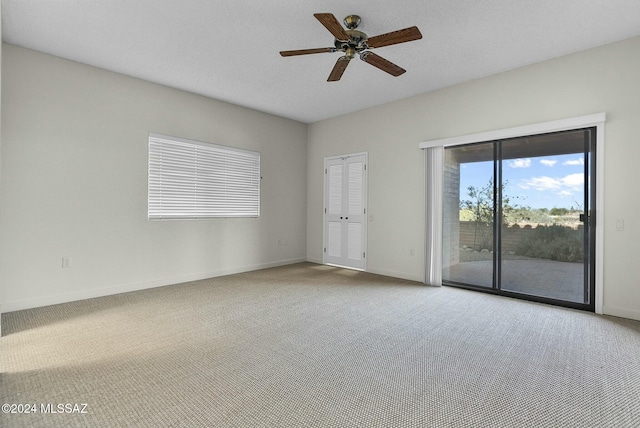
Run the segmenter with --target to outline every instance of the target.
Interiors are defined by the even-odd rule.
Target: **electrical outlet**
[[[414,252],[415,253],[413,248],[412,247],[409,251],[409,255],[412,256],[414,256]]]
[[[616,231],[624,231],[624,220],[622,219],[616,219],[615,228]]]
[[[61,267],[64,269],[72,267],[71,266],[71,261],[69,257],[62,257],[62,263]]]

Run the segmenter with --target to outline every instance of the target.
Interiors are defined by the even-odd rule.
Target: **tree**
[[[562,216],[567,215],[570,211],[569,209],[565,208],[559,208],[555,207],[550,210],[550,215],[555,216]]]
[[[471,221],[475,222],[474,233],[474,249],[478,250],[483,249],[493,249],[493,227],[495,211],[494,192],[494,185],[492,176],[484,187],[467,186],[467,193],[468,199],[460,200],[460,209],[468,211],[471,215]],[[509,181],[505,181],[500,188],[502,196],[502,223],[506,225],[516,223],[526,218],[529,210],[516,204],[511,203],[512,197],[505,193]],[[517,196],[512,199],[521,199]]]
[[[493,232],[492,228],[494,216],[494,194],[493,177],[486,186],[482,187],[470,186],[467,187],[467,195],[469,199],[460,200],[460,208],[470,212],[474,223],[474,243],[473,248],[479,250],[484,248],[489,249],[493,249]]]

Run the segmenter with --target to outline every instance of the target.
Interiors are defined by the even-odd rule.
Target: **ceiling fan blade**
[[[318,19],[322,25],[330,31],[333,34],[335,38],[339,40],[348,41],[350,38],[348,34],[333,14],[329,13],[317,13],[313,16]]]
[[[344,56],[339,58],[334,66],[328,79],[327,80],[328,82],[340,80],[342,75],[344,72],[350,61],[347,57]]]
[[[417,40],[421,39],[422,35],[417,27],[413,26],[408,28],[391,32],[368,38],[367,42],[368,48],[376,48],[396,44]]]
[[[325,48],[321,48],[309,49],[298,50],[280,51],[280,55],[284,57],[302,55],[321,53],[328,53],[335,52],[337,48],[330,47]]]
[[[364,61],[396,77],[406,72],[406,70],[389,61],[378,55],[370,51],[366,51],[361,54],[360,58]]]

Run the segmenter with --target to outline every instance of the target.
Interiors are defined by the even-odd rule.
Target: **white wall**
[[[10,45],[3,45],[4,55],[2,78],[2,182],[0,230],[0,282],[5,288],[1,303],[4,312],[49,304],[306,260],[306,125]],[[261,152],[262,179],[260,219],[222,219],[187,221],[148,221],[147,216],[147,145],[150,132],[233,146]],[[71,258],[71,269],[62,269],[62,256]],[[287,246],[277,246],[278,239],[286,239]]]
[[[604,274],[603,313],[640,320],[640,264],[638,260],[640,237],[640,200],[637,196],[636,173],[640,159],[639,122],[640,116],[640,37],[522,68],[310,125],[308,131],[308,212],[307,256],[312,261],[322,261],[323,157],[367,151],[369,155],[369,213],[375,217],[369,224],[367,270],[421,281],[424,273],[424,175],[423,154],[418,148],[418,142],[604,112],[607,114],[605,149],[605,189],[604,194],[605,216],[600,216],[598,227],[604,227]],[[615,219],[625,219],[625,232],[614,231]],[[409,255],[413,247],[415,256]]]
[[[0,107],[0,199],[1,201],[2,189],[2,184],[1,180],[2,174],[2,148],[1,125],[1,105]],[[3,303],[5,299],[5,288],[4,283],[0,282],[0,316],[3,311]],[[2,43],[0,43],[0,100],[1,98],[1,92],[2,84],[1,86],[2,76]],[[1,17],[2,16],[1,9],[1,1],[0,4],[0,38],[2,34],[2,30]],[[2,206],[0,203],[0,222],[2,217]],[[2,334],[1,322],[0,324],[0,337]]]
[[[2,136],[0,178],[0,278],[2,311],[7,311],[303,260],[322,262],[323,157],[359,152],[369,152],[369,200],[368,271],[417,280],[424,278],[424,165],[418,142],[602,112],[606,112],[605,194],[606,217],[600,216],[599,227],[604,227],[604,313],[640,320],[640,266],[637,262],[640,202],[634,193],[636,164],[640,156],[636,122],[640,116],[640,37],[309,125],[306,125],[12,46],[2,45]],[[149,222],[146,218],[147,133],[154,132],[262,151],[262,217],[257,219]],[[615,232],[615,219],[625,219],[625,232]],[[71,257],[71,269],[61,269],[62,256]],[[289,245],[278,247],[277,240],[285,238]]]

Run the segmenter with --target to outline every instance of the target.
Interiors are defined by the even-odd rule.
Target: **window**
[[[260,153],[218,145],[154,134],[149,135],[148,195],[148,219],[181,219],[228,217],[258,217],[260,213]]]

